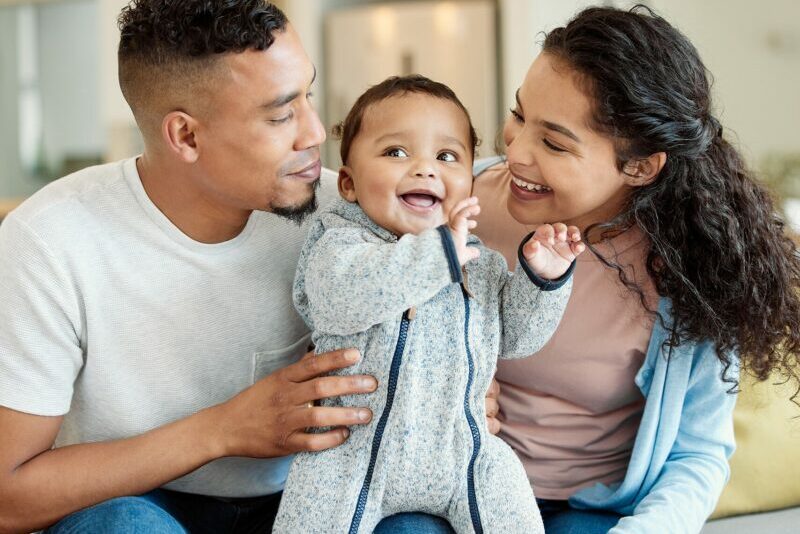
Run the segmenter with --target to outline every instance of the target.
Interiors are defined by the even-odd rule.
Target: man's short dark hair
[[[412,75],[390,77],[378,84],[371,87],[359,97],[344,120],[333,128],[333,135],[341,140],[340,152],[342,163],[346,165],[352,143],[360,130],[364,114],[369,106],[395,96],[401,96],[408,93],[423,94],[450,101],[463,111],[468,121],[471,153],[473,157],[479,141],[467,110],[452,90],[446,85],[432,80],[422,75],[414,74]]]
[[[212,76],[214,65],[222,54],[243,52],[248,49],[265,50],[274,42],[275,33],[285,30],[288,21],[282,11],[272,4],[263,0],[132,0],[122,11],[118,20],[121,36],[118,51],[119,79],[122,92],[138,121],[143,113],[150,104],[153,98],[163,97],[163,91],[184,88]]]

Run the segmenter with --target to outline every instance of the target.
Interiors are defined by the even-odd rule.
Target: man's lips
[[[296,172],[287,173],[289,176],[294,177],[300,179],[304,181],[313,181],[319,178],[321,173],[321,162],[319,159],[314,162]]]

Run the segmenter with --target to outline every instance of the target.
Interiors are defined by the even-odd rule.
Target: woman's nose
[[[506,150],[506,154],[509,165],[517,165],[529,167],[535,165],[535,160],[533,148],[533,140],[527,136],[523,135],[523,132],[519,132],[507,145]]]

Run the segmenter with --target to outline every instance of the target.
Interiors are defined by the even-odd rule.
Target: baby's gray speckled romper
[[[375,375],[380,385],[372,395],[339,397],[323,403],[329,406],[369,406],[374,414],[371,424],[352,427],[349,439],[342,446],[321,452],[298,454],[291,468],[273,532],[284,534],[371,533],[381,519],[400,512],[422,512],[446,518],[458,533],[543,533],[542,523],[525,470],[509,446],[488,432],[485,417],[485,394],[494,373],[497,357],[520,358],[538,351],[548,340],[559,323],[570,294],[572,269],[558,281],[541,280],[524,263],[511,275],[501,254],[481,246],[477,238],[470,237],[470,244],[480,247],[481,256],[460,269],[450,233],[444,226],[399,239],[370,220],[358,205],[339,200],[316,216],[299,260],[294,289],[295,306],[313,330],[317,353],[356,346],[364,357],[344,373]]]

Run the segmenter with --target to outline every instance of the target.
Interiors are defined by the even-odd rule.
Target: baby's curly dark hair
[[[205,74],[221,54],[242,52],[249,49],[264,50],[270,47],[274,41],[276,32],[284,31],[288,22],[283,12],[272,4],[263,0],[132,0],[121,12],[117,22],[121,34],[118,51],[120,89],[135,113],[159,83],[175,83]]]
[[[694,46],[684,35],[643,5],[628,11],[606,8],[588,8],[563,27],[552,30],[546,37],[543,50],[578,72],[595,105],[592,121],[595,129],[615,140],[619,168],[658,152],[667,153],[667,161],[655,182],[635,189],[624,212],[612,220],[592,226],[585,233],[609,237],[634,226],[641,228],[650,240],[645,263],[660,295],[670,298],[673,317],[671,347],[685,340],[711,340],[726,368],[734,364],[734,353],[738,353],[742,370],[762,380],[772,376],[798,384],[800,344],[800,256],[767,192],[761,187],[735,147],[724,137],[722,126],[713,113],[708,73]],[[644,298],[640,288],[628,279],[614,258],[600,258],[608,265],[617,269],[624,284]]]
[[[358,98],[344,120],[334,126],[331,131],[335,138],[341,140],[340,153],[342,163],[346,165],[351,145],[360,131],[364,114],[370,106],[394,96],[401,96],[409,93],[427,95],[432,97],[450,101],[458,107],[464,114],[468,122],[469,134],[469,148],[474,159],[476,149],[480,142],[471,120],[469,112],[451,88],[444,84],[418,74],[412,74],[404,76],[392,76],[371,87]]]

